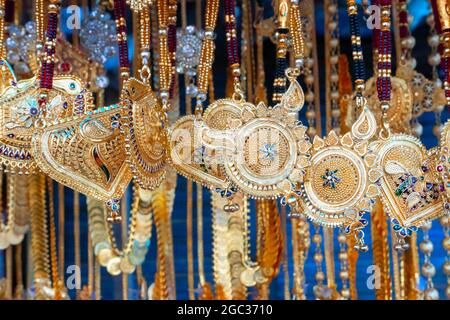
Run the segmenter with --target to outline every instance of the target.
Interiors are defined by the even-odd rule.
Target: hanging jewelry
[[[442,214],[441,205],[441,198],[439,194],[439,186],[434,182],[432,168],[426,161],[426,151],[419,140],[411,136],[400,134],[391,135],[388,112],[390,108],[391,92],[391,64],[390,60],[391,44],[390,22],[391,8],[391,0],[381,1],[381,28],[378,32],[378,87],[378,94],[383,117],[381,123],[380,140],[373,143],[369,146],[370,150],[377,155],[376,163],[382,167],[382,171],[378,181],[381,187],[381,197],[387,212],[391,217],[394,229],[398,237],[399,244],[395,248],[406,249],[407,245],[403,238],[416,231],[419,226],[426,221],[437,217]]]

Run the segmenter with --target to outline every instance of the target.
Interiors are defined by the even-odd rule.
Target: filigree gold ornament
[[[121,101],[126,111],[124,116],[121,121],[123,124],[121,127],[125,135],[125,148],[127,156],[127,161],[135,179],[142,189],[153,189],[159,185],[164,177],[167,148],[166,121],[163,110],[150,86],[136,79],[132,78],[125,82],[122,91]]]
[[[427,221],[438,217],[443,213],[442,206],[442,200],[440,196],[440,186],[437,182],[436,169],[437,159],[428,159],[426,150],[419,140],[411,136],[402,134],[397,134],[389,137],[389,139],[381,140],[371,143],[369,148],[377,157],[376,162],[380,165],[383,170],[378,182],[381,188],[381,198],[387,212],[390,216],[393,222],[395,231],[402,237],[406,237]]]
[[[416,119],[424,113],[422,112],[430,112],[441,111],[445,104],[445,96],[443,88],[437,87],[435,83],[427,78],[422,74],[416,71],[412,66],[410,62],[401,63],[397,71],[397,77],[398,77],[406,81],[412,98],[412,118]]]
[[[185,116],[181,118],[172,125],[169,132],[171,163],[178,173],[196,182],[201,184],[210,189],[219,188],[224,189],[228,188],[229,184],[222,173],[217,162],[212,160],[217,158],[219,153],[214,150],[207,150],[204,145],[200,130],[197,125],[197,121],[194,115],[191,116]]]
[[[0,59],[0,94],[2,94],[5,89],[6,88],[12,85],[17,82],[17,80],[13,70],[11,66],[5,59],[1,58]]]
[[[39,82],[35,77],[27,80],[23,80],[13,84],[6,88],[0,96],[0,104],[2,107],[0,113],[0,162],[7,170],[26,174],[32,172],[35,166],[31,150],[31,140],[37,122],[45,122],[51,124],[61,118],[74,115],[81,115],[92,108],[92,94],[86,90],[84,83],[78,78],[71,76],[55,76],[54,80],[53,89],[48,92],[45,115],[39,105],[40,101],[39,93]]]
[[[444,202],[445,209],[448,213],[450,210],[450,120],[448,120],[444,126],[441,135],[439,155],[439,160],[436,169],[440,175],[442,181],[443,187],[445,190],[445,204]]]
[[[388,112],[388,118],[393,132],[398,133],[409,133],[410,129],[410,121],[412,118],[413,98],[407,83],[402,78],[396,77],[392,77],[392,92],[391,103]],[[367,80],[363,94],[367,99],[367,104],[375,116],[377,123],[381,123],[382,113],[379,107],[380,102],[377,96],[377,77],[375,76]],[[354,95],[352,96],[344,96],[342,99],[348,103],[346,122],[347,126],[351,126],[357,118],[357,114],[353,105]]]
[[[315,136],[310,154],[302,187],[303,203],[306,216],[316,223],[329,227],[348,226],[360,220],[363,214],[371,212],[375,197],[380,193],[375,183],[382,174],[375,162],[375,155],[369,152],[367,147],[369,141],[374,135],[376,131],[376,119],[365,103],[359,118],[353,125],[352,130],[340,138],[333,130],[323,139]]]
[[[126,162],[125,147],[125,138],[120,133],[120,119],[123,115],[125,109],[120,105],[113,105],[72,117],[62,118],[39,129],[33,137],[33,155],[40,169],[53,179],[79,192],[103,201],[107,201],[112,211],[118,214],[118,203],[117,199],[121,197],[133,176]]]
[[[127,0],[126,2],[129,6],[132,11],[136,13],[137,13],[144,9],[144,8],[149,6],[152,5],[152,0]]]
[[[311,146],[306,135],[307,128],[299,123],[297,117],[304,103],[303,90],[289,70],[288,74],[291,84],[287,92],[283,95],[280,103],[272,108],[266,107],[262,102],[256,106],[241,99],[221,99],[210,105],[205,113],[201,124],[199,140],[203,140],[201,147],[208,153],[215,152],[217,161],[231,184],[249,197],[260,198],[274,198],[293,192],[295,185],[301,181],[303,174],[298,164],[299,155],[306,152]]]

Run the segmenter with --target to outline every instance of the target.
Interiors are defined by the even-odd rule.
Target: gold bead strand
[[[217,20],[219,4],[219,0],[206,0],[205,25],[205,31],[204,38],[202,42],[200,58],[200,62],[197,68],[197,85],[198,91],[196,99],[197,100],[195,110],[195,114],[200,117],[203,112],[203,103],[206,99],[209,83],[209,77],[212,67],[214,56],[215,44],[214,46],[215,30]]]

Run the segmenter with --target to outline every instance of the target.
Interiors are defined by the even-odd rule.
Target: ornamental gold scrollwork
[[[375,161],[375,155],[368,151],[368,142],[374,135],[376,131],[376,120],[366,103],[358,119],[352,126],[352,130],[340,138],[333,130],[323,139],[317,136],[314,139],[302,187],[303,205],[307,217],[316,223],[329,227],[347,226],[359,220],[364,213],[369,213],[374,203],[374,198],[380,193],[375,183],[382,174]]]
[[[126,111],[124,117],[122,117],[122,130],[125,136],[125,148],[127,156],[127,161],[135,179],[141,188],[149,190],[159,186],[164,177],[168,146],[167,145],[166,121],[164,117],[164,113],[151,87],[134,78],[130,78],[124,85],[122,91],[121,102]]]
[[[247,196],[255,198],[274,198],[290,193],[301,180],[303,174],[300,168],[302,164],[298,157],[312,146],[306,135],[307,128],[298,121],[298,113],[304,104],[304,96],[301,87],[295,79],[288,75],[291,82],[290,87],[282,97],[281,102],[272,109],[261,103],[256,106],[243,100],[227,99],[221,99],[210,105],[201,120],[197,119],[193,116],[183,118],[176,123],[174,129],[184,129],[187,137],[175,139],[174,134],[175,130],[172,129],[172,160],[178,171],[198,182],[211,185],[216,188],[228,188],[231,184]],[[200,160],[194,164],[185,162],[189,160]],[[182,150],[185,157],[184,162],[180,156]],[[184,141],[185,148],[178,147],[183,145]]]
[[[442,206],[442,199],[440,195],[440,185],[437,181],[436,169],[437,159],[432,157],[428,158],[426,150],[419,140],[411,136],[397,133],[386,140],[381,140],[371,143],[369,149],[377,155],[377,162],[383,170],[378,182],[380,186],[381,196],[386,211],[392,219],[394,230],[402,237],[408,236],[425,222],[438,217],[443,213]]]
[[[436,169],[439,173],[442,181],[443,189],[445,190],[445,194],[446,200],[444,205],[447,212],[450,212],[450,150],[450,120],[448,120],[445,125],[441,133],[440,145],[439,156],[439,161],[437,165]]]
[[[392,131],[396,133],[409,133],[410,121],[412,119],[413,105],[413,99],[409,88],[405,80],[397,77],[392,77],[392,95],[390,107],[387,114]],[[367,104],[375,116],[377,123],[381,123],[382,116],[380,107],[378,107],[380,103],[377,94],[376,77],[373,77],[367,80],[363,96],[367,98]],[[354,95],[352,96],[343,96],[343,103],[347,103],[347,113],[345,121],[347,126],[351,127],[354,122],[357,118],[357,113],[353,103],[354,99]]]
[[[33,137],[33,155],[40,169],[54,180],[86,195],[105,201],[114,198],[120,198],[131,180],[132,176],[125,158],[124,136],[120,134],[119,121],[124,109],[119,105],[115,105],[88,112],[80,116],[62,119],[58,122],[47,126],[38,131]]]
[[[35,131],[35,123],[38,118],[47,123],[52,123],[58,119],[74,115],[80,115],[91,109],[92,103],[92,94],[86,90],[84,83],[79,79],[73,76],[68,76],[56,75],[54,79],[53,89],[49,91],[48,96],[45,115],[43,115],[38,103],[39,95],[39,82],[36,77],[18,82],[14,82],[4,90],[0,97],[0,104],[2,107],[0,110],[0,163],[9,171],[27,174],[34,171],[35,165],[31,149],[31,142],[32,136]]]

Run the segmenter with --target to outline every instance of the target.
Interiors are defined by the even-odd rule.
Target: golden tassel
[[[31,217],[31,251],[33,259],[34,278],[35,288],[35,298],[38,300],[46,299],[46,295],[42,290],[42,286],[48,285],[50,281],[50,269],[49,252],[48,233],[45,208],[46,204],[45,199],[45,176],[40,173],[30,176],[30,182],[28,191]]]
[[[173,172],[168,172],[167,179],[160,187],[152,191],[152,208],[154,216],[157,236],[158,260],[152,299],[157,300],[175,299],[175,285],[173,259],[173,250],[171,224],[171,215],[175,193],[176,175],[174,177]]]
[[[378,198],[371,215],[371,222],[373,257],[374,265],[380,267],[380,287],[375,290],[376,300],[391,300],[392,298],[391,288],[390,265],[389,260],[388,225],[381,201]]]

